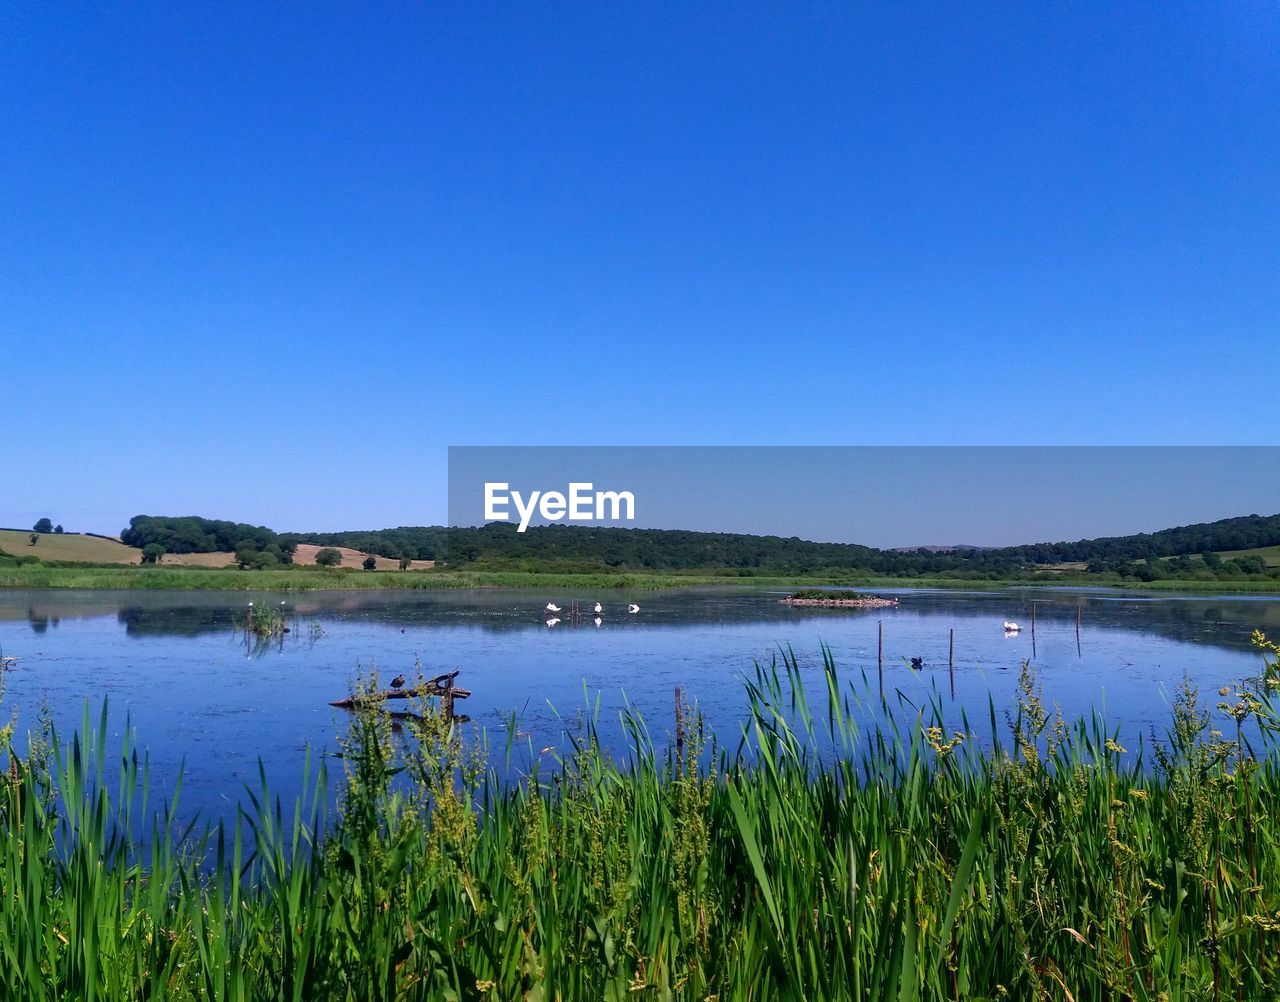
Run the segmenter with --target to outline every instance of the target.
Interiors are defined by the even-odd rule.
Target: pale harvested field
[[[181,566],[221,568],[235,564],[234,553],[224,552],[207,553],[167,554],[159,561],[166,566]]]
[[[294,564],[306,566],[314,565],[316,553],[323,547],[312,544],[298,544],[294,554]],[[367,555],[363,552],[347,547],[333,547],[343,555],[342,567],[361,569]],[[376,556],[377,570],[398,570],[399,561],[391,558]],[[410,570],[424,570],[434,566],[434,561],[416,560],[411,563]]]

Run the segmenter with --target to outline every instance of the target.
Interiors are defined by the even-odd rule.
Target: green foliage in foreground
[[[1280,759],[1252,759],[1243,728],[1277,728],[1269,691],[1280,682],[1277,649],[1258,637],[1271,660],[1264,678],[1224,692],[1225,738],[1184,688],[1168,737],[1148,770],[1124,758],[1116,737],[1096,719],[1068,727],[1046,710],[1027,670],[1004,744],[988,755],[926,715],[858,739],[854,693],[824,655],[825,710],[810,714],[794,657],[757,672],[743,757],[705,748],[696,717],[681,709],[678,751],[659,756],[636,718],[624,717],[633,745],[624,767],[604,755],[589,724],[553,773],[504,789],[443,719],[425,704],[402,738],[375,709],[357,714],[343,746],[344,785],[339,817],[326,827],[320,789],[289,813],[271,799],[264,778],[244,816],[247,828],[175,842],[172,811],[141,846],[131,833],[147,824],[131,796],[112,802],[104,785],[106,719],[54,753],[51,784],[40,747],[0,779],[0,994],[7,998],[148,999],[1165,999],[1274,998],[1280,970]],[[145,769],[128,750],[121,764],[121,789],[145,790]],[[822,740],[841,749],[837,760],[815,756]]]

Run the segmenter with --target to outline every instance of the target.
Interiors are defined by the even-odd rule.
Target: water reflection
[[[940,693],[951,715],[964,711],[982,727],[991,701],[998,714],[1016,701],[1018,669],[1025,658],[1039,667],[1048,700],[1058,702],[1069,719],[1098,708],[1130,733],[1162,732],[1169,719],[1169,695],[1186,672],[1206,695],[1257,670],[1260,661],[1249,640],[1255,627],[1280,635],[1279,597],[1142,595],[1127,592],[1016,590],[980,592],[898,590],[902,602],[892,609],[858,610],[784,607],[781,591],[696,589],[645,594],[485,591],[270,594],[195,592],[0,592],[0,653],[19,657],[9,673],[3,718],[13,705],[28,723],[46,698],[64,735],[81,725],[86,701],[96,711],[105,697],[117,722],[127,713],[151,757],[158,788],[166,788],[184,768],[183,798],[214,813],[242,798],[242,782],[256,782],[259,757],[285,797],[308,749],[331,749],[347,718],[328,704],[348,694],[351,677],[376,663],[387,680],[422,663],[425,675],[461,668],[460,682],[473,692],[466,711],[498,746],[514,711],[530,757],[566,748],[565,723],[589,706],[606,741],[620,736],[617,713],[625,704],[641,712],[660,746],[671,730],[672,693],[679,685],[726,745],[736,744],[747,706],[743,677],[787,644],[796,650],[802,672],[818,681],[820,644],[830,647],[844,680],[876,679],[881,662],[890,701],[920,707]],[[284,607],[290,633],[245,636],[247,602]],[[544,616],[548,601],[562,608],[559,624],[548,630]],[[1006,637],[1003,621],[1019,621],[1022,633]],[[640,613],[627,614],[627,604],[639,600]],[[591,613],[565,615],[575,605]]]
[[[546,627],[540,597],[531,592],[475,590],[438,592],[333,592],[304,594],[189,592],[0,592],[0,622],[25,618],[33,632],[41,635],[64,620],[114,617],[128,637],[196,637],[235,630],[249,601],[285,603],[295,633],[308,631],[310,624],[356,617],[392,627],[461,626],[498,634]],[[1151,594],[1097,590],[1046,590],[1014,589],[976,592],[898,589],[892,593],[904,598],[903,610],[930,620],[955,621],[994,616],[1019,616],[1028,621],[1034,612],[1039,630],[1075,626],[1078,616],[1085,634],[1099,628],[1155,635],[1181,642],[1239,650],[1249,649],[1252,629],[1280,634],[1280,601],[1271,596],[1215,596]],[[856,617],[892,620],[893,610],[865,610],[783,606],[777,590],[688,589],[661,593],[657,607],[650,598],[638,622],[674,629],[699,629],[709,624],[772,623],[816,629]],[[586,613],[576,622],[563,615],[557,626],[618,626],[626,615],[626,598],[606,598],[600,623]],[[588,610],[599,597],[578,600]],[[1023,633],[1030,638],[1029,622],[1023,622]]]

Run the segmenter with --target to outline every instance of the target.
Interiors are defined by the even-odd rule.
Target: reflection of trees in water
[[[892,611],[790,607],[779,604],[780,593],[659,593],[652,596],[641,618],[626,617],[623,600],[606,599],[605,625],[641,629],[651,625],[676,630],[700,630],[710,625],[777,624],[780,630],[803,629],[821,634],[824,622],[884,619],[888,629],[896,616],[909,615],[937,622],[939,631],[989,617],[997,627],[1003,619],[1016,619],[1029,631],[1031,602],[1035,600],[1040,633],[1074,631],[1077,606],[1081,609],[1083,641],[1096,629],[1147,634],[1181,642],[1235,650],[1250,650],[1250,634],[1254,627],[1280,637],[1280,599],[1143,597],[1134,595],[1014,591],[1006,592],[898,592],[902,604]],[[521,594],[413,596],[373,595],[347,593],[297,597],[289,599],[290,643],[315,643],[319,618],[332,626],[348,620],[397,628],[431,626],[470,629],[493,635],[546,629],[539,614],[546,598],[532,592]],[[219,633],[241,636],[241,602],[199,594],[187,601],[159,595],[112,597],[110,605],[100,597],[64,608],[55,601],[14,609],[40,634],[67,616],[114,614],[130,637],[192,637]],[[585,609],[599,596],[578,596]],[[591,619],[583,617],[581,628],[592,628]],[[556,629],[574,628],[567,621]]]
[[[59,616],[42,611],[38,611],[33,607],[28,609],[27,618],[33,632],[37,634],[44,634],[50,626],[57,627],[61,621]]]
[[[127,635],[133,637],[162,636],[178,636],[193,637],[216,632],[227,632],[234,627],[233,611],[229,608],[190,607],[176,606],[164,608],[126,606],[117,611],[117,619],[125,628]]]
[[[261,657],[268,653],[282,651],[286,645],[302,644],[309,648],[325,635],[325,631],[316,620],[301,621],[299,617],[286,616],[288,631],[262,635],[247,630],[245,617],[239,606],[228,608],[182,606],[165,608],[128,606],[117,610],[117,619],[125,628],[127,636],[136,638],[155,637],[195,637],[212,634],[222,634],[244,644],[247,656]]]

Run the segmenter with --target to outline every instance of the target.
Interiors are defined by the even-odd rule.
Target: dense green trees
[[[290,563],[296,543],[283,540],[277,533],[267,527],[189,516],[176,517],[139,515],[131,519],[129,527],[122,531],[120,539],[127,545],[143,548],[149,543],[159,543],[169,553],[192,553],[237,552],[246,549],[254,553],[269,551],[272,546],[278,563]]]
[[[324,567],[336,567],[340,565],[342,561],[342,554],[338,549],[330,547],[325,547],[318,550],[315,556],[314,560],[317,565]]]
[[[306,543],[326,547],[347,547],[396,559],[403,556],[415,560],[436,560],[445,547],[450,530],[439,526],[424,527],[402,527],[379,530],[311,533],[281,533],[279,539],[286,543]]]
[[[38,520],[33,527],[35,533],[49,533],[53,531],[53,524],[51,518],[45,517]]]
[[[593,570],[716,571],[743,577],[768,574],[848,573],[908,577],[947,577],[980,580],[1044,578],[1055,564],[1081,564],[1092,574],[1149,581],[1178,578],[1212,580],[1277,574],[1260,555],[1248,554],[1224,559],[1220,552],[1280,545],[1280,515],[1255,515],[1128,536],[986,549],[977,548],[949,551],[881,550],[856,544],[810,542],[793,537],[565,525],[535,526],[520,534],[510,522],[470,528],[414,527],[333,533],[277,533],[262,527],[190,517],[137,516],[121,538],[132,545],[161,544],[168,553],[234,551],[241,567],[259,567],[290,563],[295,546],[302,541],[328,550],[344,545],[398,561],[437,560],[455,566],[541,570]]]
[[[142,554],[141,561],[145,564],[155,564],[159,563],[166,552],[164,546],[158,543],[149,543],[142,548]]]

